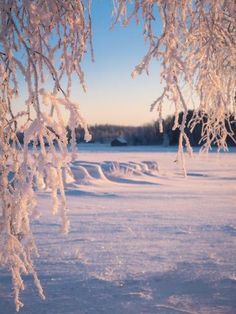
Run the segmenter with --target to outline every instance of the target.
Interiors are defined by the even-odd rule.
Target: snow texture
[[[83,314],[159,313],[163,314],[194,313],[223,313],[232,314],[236,313],[236,211],[236,163],[235,152],[228,153],[201,155],[194,153],[193,159],[187,159],[188,177],[184,178],[175,161],[176,154],[172,151],[159,151],[157,147],[143,148],[113,148],[89,144],[81,149],[77,160],[71,163],[71,173],[68,169],[64,176],[71,226],[70,232],[67,237],[59,233],[60,221],[48,216],[48,207],[52,206],[49,193],[40,194],[39,206],[44,215],[32,225],[40,255],[34,262],[46,296],[44,301],[38,297],[32,278],[28,276],[24,277],[25,290],[22,294],[24,306],[21,310],[22,314]],[[0,314],[15,314],[10,273],[1,268],[0,277]]]

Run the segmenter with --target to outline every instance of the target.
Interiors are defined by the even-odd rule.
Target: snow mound
[[[73,176],[74,181],[74,185],[92,185],[106,182],[119,183],[117,182],[130,183],[137,183],[137,178],[140,179],[140,178],[144,179],[144,182],[148,182],[148,177],[157,177],[159,169],[156,161],[146,161],[136,162],[130,161],[126,162],[120,161],[111,161],[91,162],[75,160],[71,165],[71,173]]]
[[[93,181],[93,177],[89,174],[88,170],[84,167],[79,165],[71,167],[71,168],[75,182],[78,184],[88,185],[92,183]]]

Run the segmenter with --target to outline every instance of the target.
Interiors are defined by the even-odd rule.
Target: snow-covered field
[[[156,147],[116,148],[88,145],[82,147],[78,155],[78,161],[74,162],[71,168],[76,181],[67,184],[66,191],[70,212],[71,230],[68,236],[59,234],[60,220],[50,215],[50,198],[48,194],[40,194],[39,205],[43,212],[43,217],[34,223],[34,231],[41,256],[35,262],[46,296],[45,302],[39,299],[30,276],[25,278],[26,288],[22,296],[25,307],[21,310],[21,314],[101,314],[120,314],[159,313],[163,314],[186,313],[236,313],[236,153],[211,153],[203,157],[195,152],[193,160],[187,159],[188,178],[184,178],[175,162],[175,148],[171,150],[161,150]],[[0,269],[0,314],[15,313],[9,273]]]

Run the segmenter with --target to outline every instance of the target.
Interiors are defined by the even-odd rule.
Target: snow
[[[186,160],[188,177],[184,178],[180,169],[174,161],[176,156],[175,149],[151,147],[116,147],[88,144],[81,147],[77,160],[71,164],[66,187],[67,200],[70,211],[71,230],[68,236],[59,234],[61,220],[48,214],[51,204],[50,193],[39,193],[39,205],[44,215],[32,225],[41,257],[34,259],[46,296],[45,302],[38,297],[31,277],[25,277],[26,290],[21,294],[24,305],[21,314],[54,314],[67,313],[71,314],[128,313],[159,313],[163,314],[186,313],[236,313],[236,187],[236,153],[210,153],[206,156],[195,152],[193,158]],[[6,270],[0,269],[0,313],[5,314],[15,313],[10,275]]]

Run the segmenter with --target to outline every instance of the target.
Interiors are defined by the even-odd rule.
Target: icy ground
[[[22,314],[101,314],[120,314],[159,313],[164,314],[185,313],[236,314],[236,153],[210,153],[208,157],[195,154],[193,160],[187,160],[188,177],[184,179],[175,162],[175,152],[158,151],[154,148],[102,148],[87,146],[87,149],[82,149],[78,156],[78,161],[74,162],[71,167],[75,180],[67,185],[68,206],[70,210],[71,230],[67,237],[59,234],[60,220],[48,214],[51,202],[48,194],[41,194],[39,207],[43,209],[43,217],[34,223],[34,230],[41,256],[36,261],[37,269],[47,297],[45,301],[38,299],[31,277],[25,277],[26,289],[22,295],[25,306],[21,311]],[[0,314],[15,313],[12,295],[10,274],[0,269]]]

